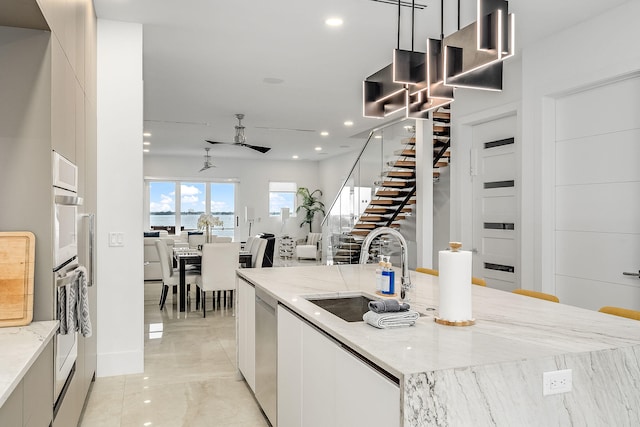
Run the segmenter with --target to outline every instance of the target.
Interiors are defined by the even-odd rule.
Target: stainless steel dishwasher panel
[[[255,328],[256,344],[255,365],[256,385],[255,396],[270,422],[272,426],[277,426],[277,322],[276,313],[277,301],[256,286],[255,313]]]

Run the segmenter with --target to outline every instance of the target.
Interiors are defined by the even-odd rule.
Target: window
[[[206,212],[206,200],[205,183],[196,183],[182,182],[180,185],[180,215],[181,225],[183,229],[197,229],[197,222],[200,215]]]
[[[269,216],[279,216],[282,208],[289,208],[290,213],[293,217],[295,214],[295,207],[297,186],[295,182],[269,182]]]
[[[229,182],[198,182],[158,181],[148,180],[149,212],[149,228],[166,230],[173,235],[178,227],[181,231],[197,229],[198,218],[204,213],[211,214],[220,220],[221,224],[214,226],[212,233],[218,236],[234,237],[235,229],[235,183]]]
[[[215,217],[222,221],[222,226],[214,226],[214,234],[223,237],[234,237],[235,223],[235,185],[232,183],[210,183],[210,213]]]
[[[151,228],[173,228],[175,231],[176,219],[175,210],[176,182],[167,182],[159,181],[149,183],[149,206],[150,220],[149,224]]]

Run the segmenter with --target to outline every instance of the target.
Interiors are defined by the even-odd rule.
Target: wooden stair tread
[[[449,163],[447,162],[437,162],[435,166],[433,167],[445,167],[449,166]]]
[[[367,207],[364,212],[364,213],[371,214],[390,214],[396,211],[393,209],[382,207]],[[401,210],[401,212],[406,213],[411,213],[412,211],[411,207],[406,207]]]
[[[413,149],[401,149],[403,150],[398,150],[393,153],[397,156],[410,157],[415,157],[416,155],[416,151]]]
[[[432,113],[432,117],[433,121],[447,123],[451,122],[450,121],[450,113],[448,112],[441,111],[437,111]]]
[[[387,177],[400,178],[414,178],[415,176],[415,172],[411,171],[385,171],[384,173],[383,171],[383,175]]]
[[[383,216],[367,216],[363,215],[359,218],[358,222],[367,223],[386,223],[390,218],[391,217]],[[406,215],[397,215],[395,219],[396,220],[402,220],[406,219]]]
[[[405,138],[401,140],[402,145],[403,144],[408,144],[413,145],[417,142],[416,141],[415,137],[411,137],[409,138]]]
[[[387,165],[391,167],[400,168],[411,169],[415,169],[416,165],[416,162],[412,160],[398,160],[394,162],[388,162]]]
[[[380,197],[406,197],[409,193],[411,191],[405,190],[391,190],[386,189],[382,190],[378,190],[375,195],[375,196]]]
[[[415,181],[383,181],[381,184],[382,187],[389,187],[402,188],[411,187],[415,185]]]

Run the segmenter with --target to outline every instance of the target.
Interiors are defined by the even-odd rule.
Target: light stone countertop
[[[437,316],[438,296],[438,277],[411,271],[411,276],[415,289],[412,296],[411,308],[423,314],[415,326],[395,329],[377,329],[363,322],[346,322],[303,298],[310,296],[321,296],[337,292],[346,294],[361,291],[371,294],[375,292],[375,265],[341,265],[251,269],[238,269],[238,275],[264,290],[292,310],[327,333],[400,379],[413,374],[543,358],[636,346],[640,346],[640,325],[635,321],[567,305],[555,303],[479,286],[472,286],[473,314],[477,324],[465,327],[446,326],[435,323],[433,317]],[[396,271],[396,289],[398,289],[399,271]]]
[[[0,406],[1,408],[46,346],[53,337],[58,327],[58,321],[41,321],[32,323],[26,326],[0,328],[0,381]]]

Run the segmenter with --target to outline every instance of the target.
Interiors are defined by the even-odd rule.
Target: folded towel
[[[413,326],[419,317],[419,313],[412,310],[407,310],[407,311],[391,313],[376,313],[372,311],[369,311],[363,315],[363,320],[367,323],[377,328],[381,329],[408,326]]]
[[[395,312],[400,312],[409,310],[410,305],[406,303],[401,303],[394,299],[386,299],[382,300],[370,301],[367,307],[372,311],[376,313],[381,313],[388,312],[386,313]]]
[[[76,271],[75,283],[77,286],[78,295],[76,309],[76,316],[78,323],[77,328],[84,337],[90,337],[92,334],[92,329],[89,310],[89,293],[87,281],[87,272],[84,267],[80,266]]]

